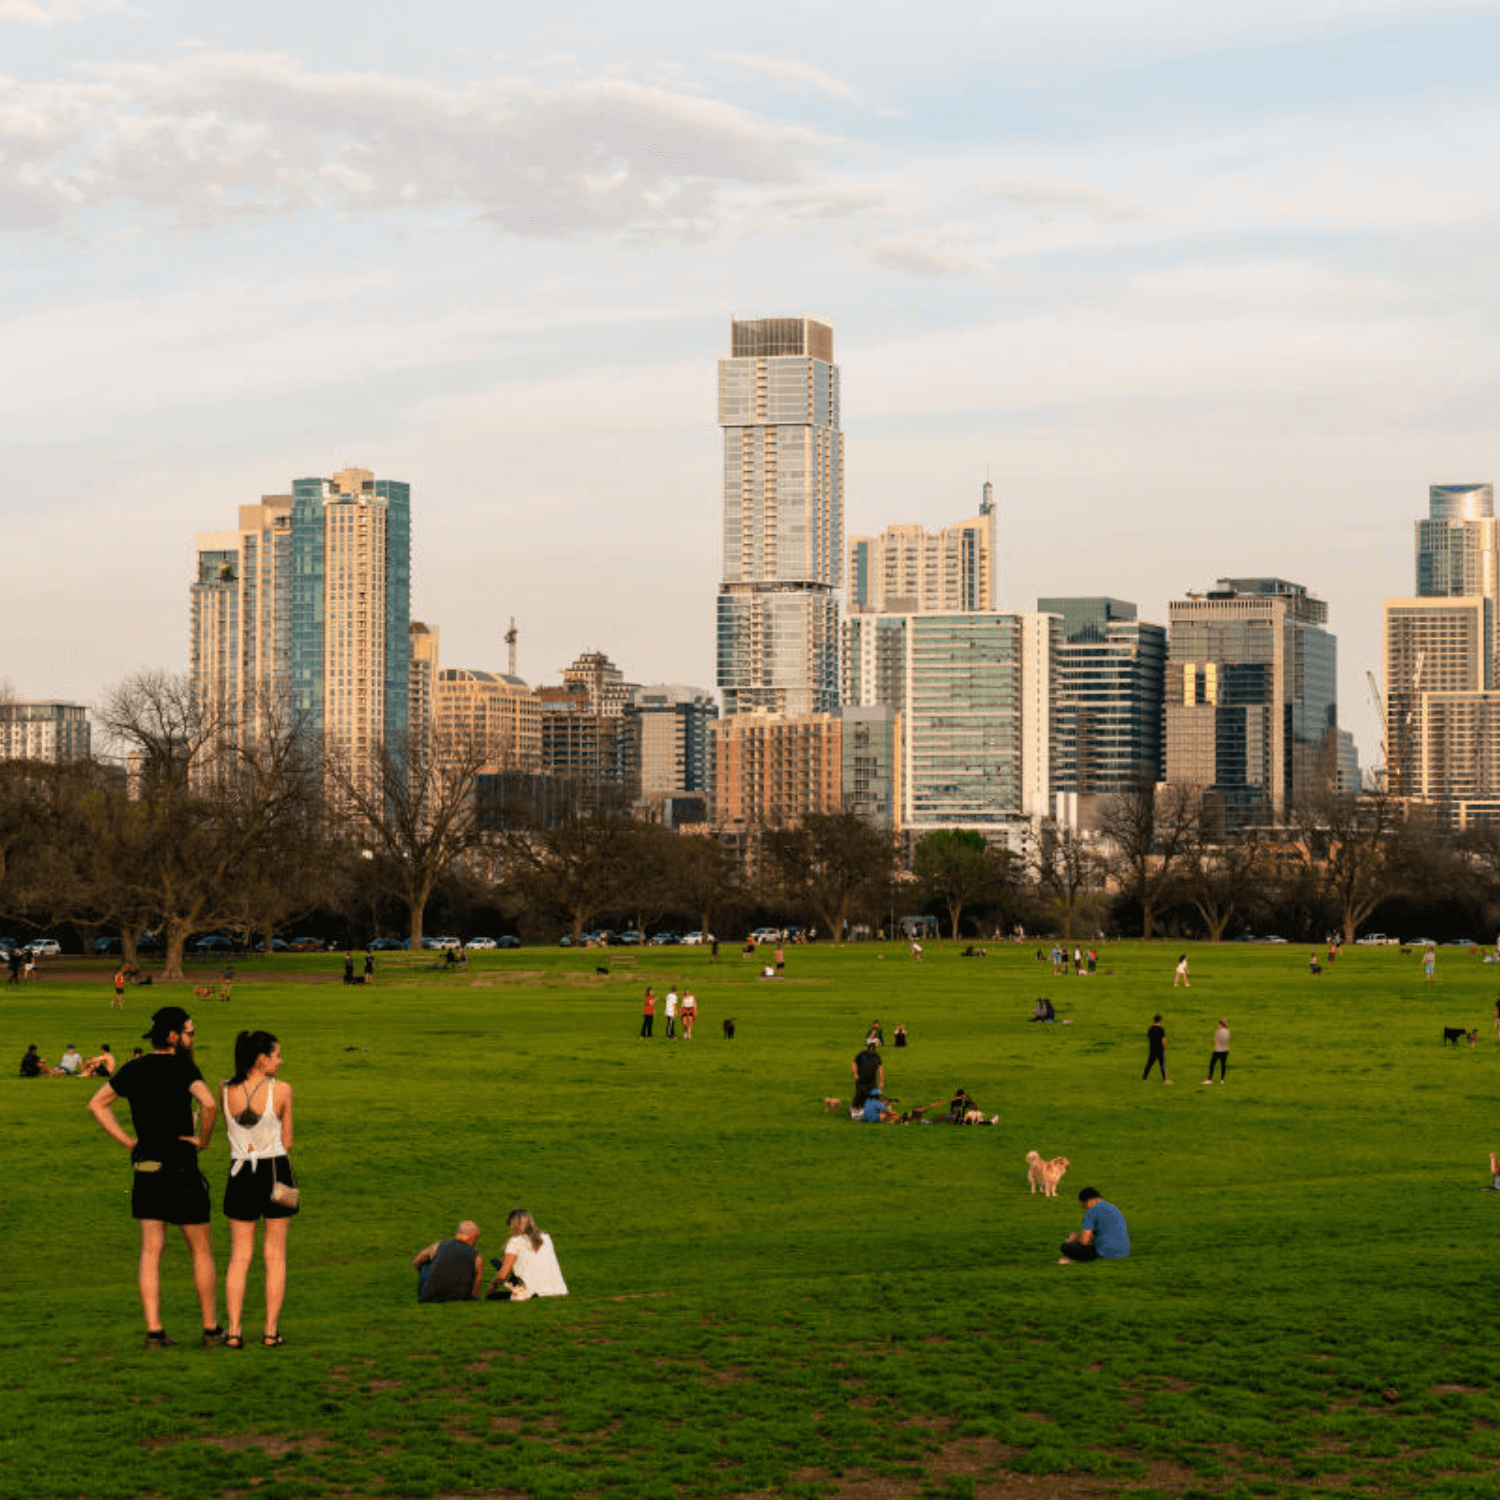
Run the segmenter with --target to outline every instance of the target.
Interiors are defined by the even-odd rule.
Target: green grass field
[[[171,1244],[164,1269],[166,1323],[181,1349],[142,1349],[126,1156],[85,1114],[91,1082],[7,1080],[1,1251],[6,1280],[0,1494],[29,1497],[600,1496],[1076,1497],[1108,1494],[1493,1496],[1500,1481],[1500,1405],[1488,1293],[1500,1195],[1484,1194],[1500,1065],[1492,1018],[1500,971],[1450,949],[1427,987],[1416,955],[1356,948],[1315,979],[1300,947],[1194,947],[1191,990],[1172,991],[1173,946],[1106,947],[1096,977],[1057,979],[1025,949],[997,948],[981,963],[934,943],[919,967],[899,948],[791,949],[785,982],[757,983],[749,962],[691,949],[647,950],[600,978],[595,955],[533,950],[476,957],[465,976],[387,963],[374,990],[342,988],[337,956],[243,964],[232,1002],[192,1001],[205,1077],[226,1076],[234,1031],[251,1024],[277,1033],[297,1095],[296,1161],[305,1209],[292,1227],[285,1349],[200,1350],[185,1247]],[[472,1215],[494,1255],[516,1204],[553,1233],[572,1296],[554,1303],[417,1306],[410,1255]],[[184,1001],[182,988],[129,992],[122,1021],[102,964],[93,980],[0,991],[7,1070],[32,1040],[54,1060],[66,1041],[127,1055],[155,1005]],[[908,1026],[912,1046],[885,1052],[889,1093],[922,1104],[964,1086],[1001,1120],[998,1129],[863,1127],[822,1112],[823,1096],[850,1094],[849,1062],[874,1018]],[[1052,1264],[1088,1183],[1122,1207],[1134,1242],[1128,1262],[1063,1268]],[[690,1044],[636,1040],[642,991],[677,974],[699,994],[700,1027]],[[1028,1194],[1023,1156],[1029,1148],[1073,1162],[1056,1201]],[[1163,1011],[1174,1087],[1141,1082],[1145,1029]],[[1200,1086],[1218,1016],[1234,1030],[1228,1085]],[[1442,1026],[1479,1026],[1478,1050],[1443,1048]],[[217,1203],[228,1165],[222,1128],[207,1161]],[[1041,993],[1072,1026],[1028,1023]],[[226,1260],[228,1229],[215,1215],[216,1257]],[[258,1331],[258,1267],[245,1326]]]

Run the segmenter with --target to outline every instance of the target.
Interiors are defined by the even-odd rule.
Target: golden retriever
[[[1070,1164],[1068,1159],[1060,1156],[1049,1161],[1043,1161],[1035,1150],[1027,1152],[1028,1177],[1032,1194],[1036,1193],[1039,1187],[1046,1197],[1056,1197],[1058,1185]]]

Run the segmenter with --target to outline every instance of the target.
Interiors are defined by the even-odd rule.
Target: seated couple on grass
[[[507,1218],[509,1236],[501,1259],[492,1261],[497,1271],[490,1283],[487,1300],[523,1301],[535,1297],[560,1297],[569,1295],[550,1236],[541,1231],[526,1209],[514,1209]],[[412,1264],[418,1275],[418,1300],[425,1303],[480,1299],[483,1286],[484,1262],[476,1247],[481,1235],[480,1227],[470,1219],[459,1223],[453,1238],[427,1246],[414,1257]]]

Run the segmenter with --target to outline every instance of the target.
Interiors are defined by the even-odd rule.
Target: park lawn
[[[255,1024],[279,1035],[297,1097],[296,1160],[306,1208],[292,1228],[285,1349],[200,1350],[185,1249],[172,1246],[164,1271],[166,1321],[181,1349],[142,1350],[125,1156],[84,1113],[90,1083],[9,1079],[0,1257],[11,1294],[0,1338],[7,1419],[0,1441],[0,1492],[9,1497],[488,1495],[551,1497],[1105,1495],[1493,1495],[1500,1469],[1494,1323],[1482,1288],[1500,1197],[1484,1193],[1500,1064],[1491,1018],[1500,972],[1451,949],[1428,987],[1417,955],[1355,948],[1315,979],[1299,947],[1191,948],[1192,989],[1171,988],[1178,945],[1110,945],[1095,977],[1055,979],[1029,948],[993,947],[982,962],[935,943],[918,966],[899,947],[790,948],[785,981],[759,982],[748,960],[682,948],[623,955],[533,950],[477,956],[464,976],[430,969],[419,955],[384,962],[373,990],[342,988],[331,956],[247,962],[227,1006],[169,988],[129,991],[125,1019],[108,1009],[109,978],[4,991],[2,1050],[131,1047],[154,1006],[189,998],[205,1077],[227,1074],[234,1030]],[[418,1307],[409,1257],[470,1214],[492,1256],[518,1203],[553,1233],[572,1294],[565,1302]],[[911,1047],[885,1051],[888,1093],[925,1104],[961,1085],[1001,1119],[997,1129],[866,1128],[822,1111],[824,1095],[849,1096],[849,1062],[875,1018],[908,1026]],[[1089,1183],[1123,1208],[1133,1240],[1128,1262],[1063,1268],[1052,1264]],[[641,991],[681,975],[699,994],[697,1038],[637,1041]],[[1028,1148],[1072,1160],[1056,1201],[1028,1194],[1023,1157]],[[1141,1081],[1146,1024],[1164,1013],[1174,1087]],[[1234,1030],[1228,1085],[1200,1085],[1219,1015]],[[1479,1026],[1478,1050],[1443,1048],[1442,1026]],[[1026,1019],[1043,993],[1073,1025],[1038,1027]],[[207,1162],[217,1200],[227,1168],[222,1129]],[[258,1332],[253,1274],[246,1335]]]

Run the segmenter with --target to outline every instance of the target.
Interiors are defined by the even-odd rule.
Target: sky
[[[714,685],[714,603],[722,555],[716,373],[733,317],[813,315],[832,321],[843,384],[848,532],[972,516],[988,475],[1000,505],[1001,607],[1034,610],[1038,596],[1111,593],[1165,624],[1168,602],[1226,576],[1280,575],[1324,598],[1339,642],[1341,723],[1376,761],[1380,736],[1364,673],[1381,671],[1380,600],[1413,591],[1413,532],[1430,484],[1497,479],[1496,366],[1500,0],[1260,0],[1254,8],[1161,0],[1055,0],[1050,4],[803,0],[708,6],[684,0],[362,1],[0,0],[0,520],[0,675],[19,695],[92,702],[132,671],[186,668],[194,534],[233,527],[239,505],[350,464],[412,484],[413,615],[439,627],[443,665],[503,669],[512,615],[522,677],[551,683],[581,650],[603,649],[633,681]]]

